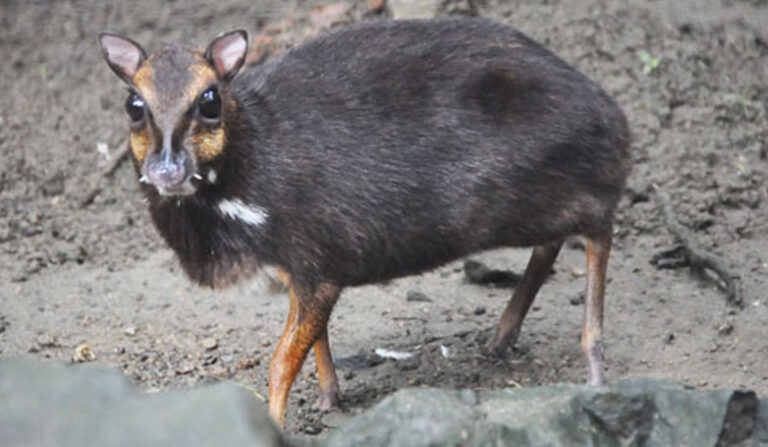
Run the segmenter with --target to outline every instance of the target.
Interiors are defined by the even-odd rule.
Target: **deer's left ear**
[[[140,65],[146,58],[146,53],[142,47],[132,40],[121,36],[109,33],[100,33],[99,40],[103,55],[110,68],[122,79],[128,84],[132,84],[132,80]]]
[[[248,37],[246,31],[242,30],[236,30],[218,36],[208,47],[205,54],[206,58],[216,71],[219,78],[225,81],[231,80],[238,72],[242,66],[246,57],[248,46]]]

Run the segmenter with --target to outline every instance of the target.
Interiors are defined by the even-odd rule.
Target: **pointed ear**
[[[248,38],[247,33],[243,30],[236,30],[218,36],[208,47],[206,51],[205,56],[222,80],[227,81],[231,80],[238,72],[242,66],[245,60],[248,47]]]
[[[135,42],[129,39],[110,33],[100,33],[99,40],[102,50],[103,56],[110,67],[121,79],[130,84],[142,61],[146,59],[146,54],[143,48]]]

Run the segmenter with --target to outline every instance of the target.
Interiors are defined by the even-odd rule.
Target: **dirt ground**
[[[122,32],[151,48],[161,40],[204,45],[216,34],[239,26],[262,38],[255,50],[282,48],[330,24],[375,16],[366,0],[308,12],[313,5],[235,1],[122,2],[86,0],[54,2],[9,0],[0,6],[0,357],[25,355],[69,361],[77,347],[86,343],[97,360],[125,372],[146,390],[182,388],[217,380],[233,381],[266,396],[268,361],[287,314],[288,298],[270,290],[264,277],[221,292],[196,288],[184,277],[174,257],[152,227],[129,163],[123,163],[111,178],[99,179],[127,135],[123,88],[102,60],[96,37],[101,29]],[[768,396],[768,230],[768,3],[761,0],[691,0],[677,1],[574,0],[448,2],[475,6],[479,14],[521,29],[602,84],[626,111],[633,133],[634,170],[618,214],[606,304],[607,377],[610,382],[629,376],[649,376],[679,380],[696,388],[741,387]],[[345,291],[330,322],[331,341],[339,369],[345,411],[325,414],[312,409],[315,393],[314,359],[309,358],[289,400],[289,430],[313,435],[368,407],[399,388],[409,386],[487,388],[583,381],[587,372],[579,347],[584,260],[583,244],[575,239],[564,249],[527,320],[516,350],[505,362],[484,357],[480,351],[511,292],[507,289],[467,284],[460,261],[423,275]],[[671,195],[679,219],[703,247],[722,258],[739,275],[744,307],[728,306],[720,289],[686,269],[659,270],[649,263],[654,254],[674,245],[659,213],[654,184]],[[509,248],[472,257],[494,267],[522,272],[529,251]],[[399,361],[375,356],[375,348],[413,353],[413,357]],[[102,191],[83,208],[77,204],[97,181]],[[432,301],[406,301],[408,291],[422,292]]]

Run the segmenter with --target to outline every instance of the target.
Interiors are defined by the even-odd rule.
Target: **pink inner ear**
[[[240,33],[231,33],[220,38],[213,44],[211,54],[215,68],[219,75],[225,78],[235,74],[231,72],[238,69],[244,59],[247,48],[247,42]]]
[[[142,59],[142,53],[141,49],[131,42],[116,36],[104,35],[100,41],[106,53],[106,57],[111,64],[121,70],[125,76],[132,78],[135,74]]]

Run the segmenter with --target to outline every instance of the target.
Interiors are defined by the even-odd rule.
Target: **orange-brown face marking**
[[[152,80],[154,71],[151,65],[146,60],[139,68],[133,78],[133,83],[137,91],[147,103],[152,104],[156,102],[155,89]]]
[[[217,81],[217,76],[215,72],[201,56],[198,61],[188,68],[188,73],[191,78],[189,83],[184,89],[183,98],[183,102],[189,104],[193,103],[202,92]]]
[[[155,143],[159,143],[158,138],[177,132],[184,132],[183,147],[175,150],[186,150],[202,161],[212,160],[222,153],[226,142],[226,132],[223,124],[213,125],[197,121],[196,114],[189,115],[190,108],[197,107],[198,99],[202,93],[219,81],[216,72],[201,53],[179,53],[179,49],[165,48],[152,55],[142,63],[132,79],[132,86],[144,101],[148,111],[145,119],[152,121],[143,123],[140,129],[131,130],[130,141],[133,154],[139,162],[143,162],[152,150]],[[188,120],[187,116],[192,116],[192,122]],[[152,135],[156,131],[160,131],[159,135]],[[187,126],[183,131],[179,126]]]
[[[190,137],[190,145],[197,157],[202,160],[210,160],[216,157],[222,153],[224,145],[226,141],[226,134],[223,126],[209,131],[205,131],[195,134]]]
[[[137,161],[143,162],[152,144],[152,140],[148,126],[143,126],[141,129],[130,132],[130,146],[133,154]]]

